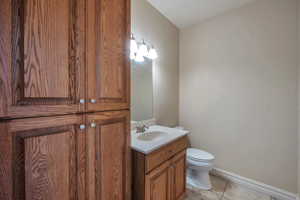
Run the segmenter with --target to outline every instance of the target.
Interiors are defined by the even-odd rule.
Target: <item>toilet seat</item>
[[[207,163],[211,162],[216,158],[211,154],[202,150],[197,149],[193,148],[188,148],[187,151],[187,159],[190,160],[197,162],[202,162]]]

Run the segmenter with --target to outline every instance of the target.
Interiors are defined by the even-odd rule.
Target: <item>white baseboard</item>
[[[294,194],[289,192],[272,186],[247,178],[238,175],[221,169],[215,168],[212,170],[212,174],[215,175],[222,177],[232,182],[243,186],[253,190],[270,196],[277,200],[299,200],[298,194]]]

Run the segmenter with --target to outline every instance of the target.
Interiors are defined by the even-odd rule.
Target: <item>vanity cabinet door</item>
[[[0,122],[0,200],[33,200],[37,199],[52,200],[85,200],[85,172],[86,166],[85,159],[86,155],[85,142],[86,131],[79,128],[84,121],[81,116],[70,115],[70,116],[51,117],[31,119],[14,120],[6,122]]]
[[[172,188],[172,178],[173,180],[172,173],[171,163],[170,161],[166,161],[166,162],[145,176],[145,200],[172,200],[171,196]]]
[[[80,112],[84,110],[84,105],[80,103],[80,99],[84,99],[85,91],[85,71],[84,67],[85,55],[85,0],[6,0],[1,1],[0,12],[0,112],[0,118],[19,118],[35,116],[45,116]]]
[[[186,191],[186,151],[182,151],[182,152],[176,155],[172,160],[172,164],[173,180],[173,191],[172,189],[173,200],[179,200],[184,199]]]
[[[87,138],[88,156],[87,181],[88,179],[88,200],[131,200],[130,192],[131,186],[130,166],[131,162],[130,155],[131,155],[130,142],[129,111],[115,111],[117,112],[98,113],[87,115],[87,121],[89,125]]]
[[[88,19],[87,24],[87,67],[87,111],[94,111],[120,110],[129,108],[130,88],[130,63],[129,59],[130,27],[130,0],[87,0]]]

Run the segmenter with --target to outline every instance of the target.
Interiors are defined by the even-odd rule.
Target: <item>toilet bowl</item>
[[[215,158],[213,155],[207,152],[198,149],[192,148],[188,148],[187,151],[187,184],[197,189],[208,190],[210,190],[212,187],[209,175],[209,171],[212,170],[213,166],[213,162]]]

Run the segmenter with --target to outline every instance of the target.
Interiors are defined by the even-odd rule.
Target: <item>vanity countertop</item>
[[[131,145],[132,149],[133,149],[144,154],[148,154],[173,141],[188,134],[190,132],[189,131],[177,129],[175,128],[171,128],[163,126],[153,125],[155,126],[151,126],[143,133],[136,133],[136,130],[131,131]]]

